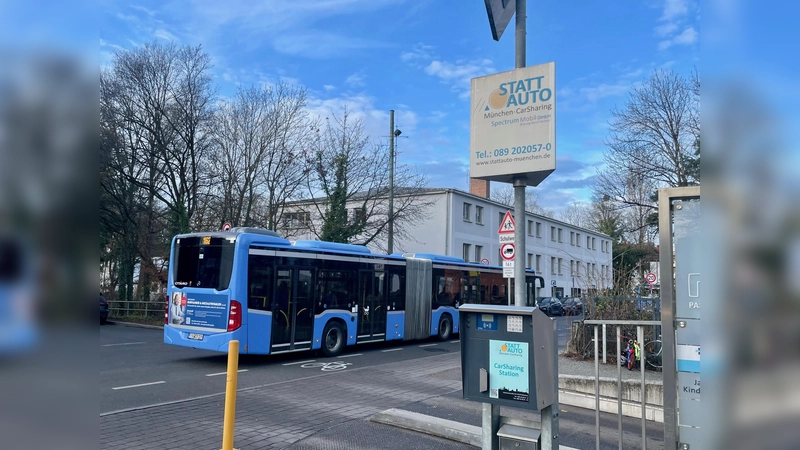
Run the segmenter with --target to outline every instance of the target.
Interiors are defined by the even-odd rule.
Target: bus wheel
[[[445,341],[451,338],[453,328],[452,324],[452,320],[450,316],[446,314],[443,314],[440,319],[438,329],[438,337],[440,341]]]
[[[345,332],[341,324],[335,321],[329,321],[326,325],[323,332],[322,341],[322,350],[325,356],[329,357],[333,357],[340,354],[345,344]]]

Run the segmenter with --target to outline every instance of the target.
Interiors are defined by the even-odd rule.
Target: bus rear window
[[[176,264],[174,266],[173,278],[175,287],[190,287],[213,288],[219,290],[227,289],[230,281],[234,254],[234,243],[225,238],[203,237],[185,237],[179,239],[176,244],[175,255]]]

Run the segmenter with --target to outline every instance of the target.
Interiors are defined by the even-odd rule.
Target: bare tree
[[[588,206],[577,202],[572,202],[557,214],[557,218],[562,221],[569,223],[575,226],[590,229],[594,228],[591,218],[591,212]]]
[[[313,169],[308,179],[309,205],[304,211],[321,220],[321,224],[314,220],[307,221],[308,230],[319,239],[340,242],[383,245],[383,239],[388,235],[389,155],[385,147],[371,144],[363,129],[363,122],[358,118],[352,118],[346,109],[340,118],[333,114],[333,119],[327,119],[325,128],[321,130],[313,157]],[[419,195],[426,182],[425,176],[404,165],[397,165],[395,171],[395,193],[393,213],[394,231],[396,238],[409,238],[406,231],[410,225],[416,222],[430,205]]]
[[[696,140],[699,135],[699,99],[696,94],[695,85],[689,80],[671,71],[657,70],[642,85],[633,87],[624,107],[611,110],[609,149],[605,154],[606,166],[620,168],[663,186],[675,187],[692,185],[698,182],[690,177],[686,167],[687,159],[692,157]]]
[[[538,192],[531,188],[526,189],[525,207],[526,211],[532,213],[547,217],[553,217],[553,213],[545,208],[541,206],[541,198]],[[511,185],[505,184],[498,188],[492,189],[490,199],[513,208],[515,203],[514,194],[514,189]]]
[[[309,119],[305,110],[306,100],[305,90],[281,83],[272,87],[253,87],[239,90],[235,98],[221,105],[216,117],[213,139],[215,148],[213,172],[217,194],[216,208],[218,217],[240,226],[262,226],[272,229],[276,227],[286,201],[294,198],[309,172],[307,161],[317,125]]]

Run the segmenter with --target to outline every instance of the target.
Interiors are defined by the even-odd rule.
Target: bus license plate
[[[203,340],[204,335],[199,333],[190,333],[188,336],[189,339],[198,340]]]

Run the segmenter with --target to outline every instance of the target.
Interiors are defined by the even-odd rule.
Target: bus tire
[[[328,357],[334,357],[341,353],[346,343],[346,334],[343,326],[338,321],[329,321],[326,325],[323,331],[321,348],[324,355]]]
[[[438,329],[438,340],[445,341],[451,338],[453,330],[452,318],[447,314],[443,314],[440,319]]]

